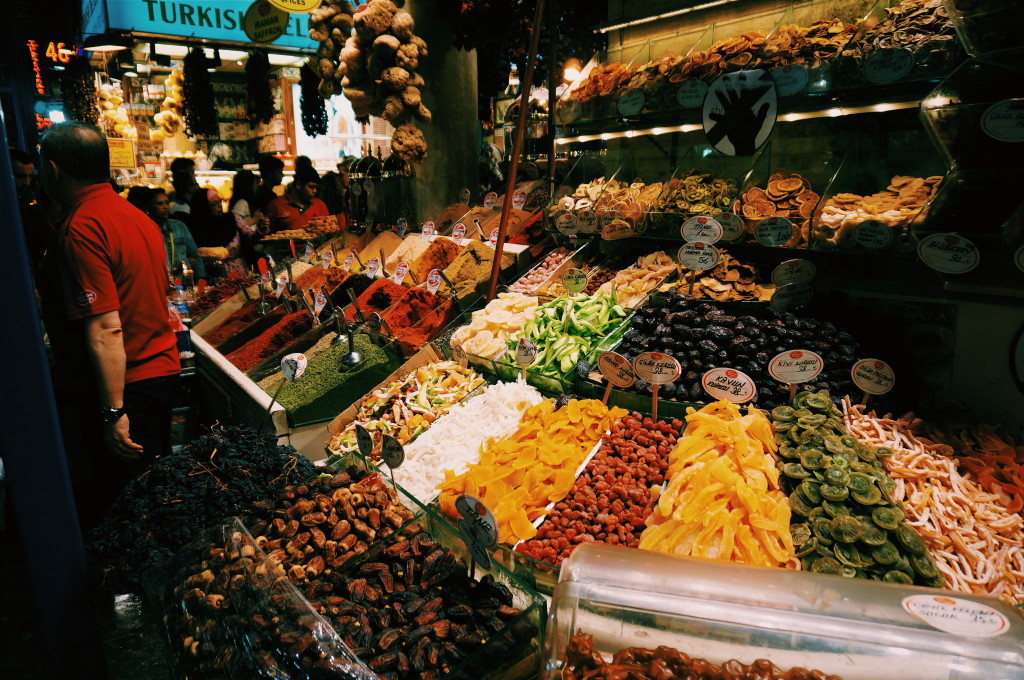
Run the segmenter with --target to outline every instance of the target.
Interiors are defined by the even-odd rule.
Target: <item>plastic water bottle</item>
[[[190,300],[184,289],[184,285],[177,285],[171,300],[183,323],[187,325],[191,323],[191,316],[189,306]]]

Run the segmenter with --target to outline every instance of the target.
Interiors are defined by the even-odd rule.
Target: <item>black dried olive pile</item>
[[[100,526],[90,534],[89,549],[99,569],[104,587],[132,589],[139,585],[141,575],[150,569],[163,567],[182,548],[207,528],[249,509],[255,501],[273,498],[287,485],[296,484],[312,476],[316,470],[310,461],[289,446],[279,446],[273,433],[257,434],[251,427],[220,427],[187,445],[181,453],[162,456],[141,475],[126,486]]]
[[[675,401],[706,402],[711,400],[701,385],[702,374],[713,368],[734,368],[748,375],[756,384],[758,393],[754,403],[765,409],[788,403],[788,388],[771,377],[768,371],[769,362],[779,353],[798,349],[814,351],[822,357],[825,367],[814,383],[799,385],[800,390],[828,390],[836,403],[842,395],[852,391],[850,368],[860,358],[859,347],[851,334],[840,330],[832,323],[790,314],[778,315],[772,312],[761,312],[737,316],[727,313],[713,303],[682,294],[669,296],[665,304],[640,307],[618,351],[632,361],[641,352],[654,351],[668,354],[679,360],[682,370],[679,380],[659,387],[659,397]],[[632,389],[642,394],[652,394],[651,385],[639,379]]]

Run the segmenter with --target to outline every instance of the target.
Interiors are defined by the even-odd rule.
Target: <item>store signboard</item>
[[[137,159],[133,140],[125,139],[107,138],[107,142],[110,154],[110,168],[133,168],[137,167]]]
[[[107,28],[139,33],[226,42],[250,43],[244,29],[244,17],[253,0],[94,0],[86,0],[82,5],[83,28],[86,34],[101,33]],[[291,14],[286,32],[272,44],[279,46],[313,50],[317,44],[308,37],[307,26],[308,16],[301,14]],[[102,25],[105,6],[107,25]]]

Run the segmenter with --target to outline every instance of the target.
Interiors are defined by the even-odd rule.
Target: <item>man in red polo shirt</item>
[[[64,209],[44,258],[39,283],[45,320],[55,359],[53,375],[65,442],[76,479],[76,493],[83,529],[96,523],[122,487],[154,458],[170,452],[171,393],[180,370],[175,338],[168,321],[166,253],[159,228],[144,214],[115,193],[109,183],[109,152],[105,138],[94,126],[71,121],[53,126],[40,143],[42,182],[48,194]],[[80,483],[89,477],[83,467],[91,467],[92,484]]]
[[[269,221],[269,232],[273,233],[284,230],[300,229],[315,217],[324,217],[330,214],[325,203],[316,197],[320,181],[318,174],[312,168],[302,167],[297,170],[292,182],[286,190],[284,195],[274,199],[267,205],[266,216]]]

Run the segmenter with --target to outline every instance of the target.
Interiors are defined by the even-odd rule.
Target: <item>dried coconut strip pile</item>
[[[999,495],[987,492],[977,481],[960,473],[951,447],[918,437],[891,418],[863,414],[863,406],[853,406],[844,398],[843,406],[845,423],[850,432],[866,444],[891,448],[893,455],[883,459],[887,470],[897,484],[894,499],[904,504],[908,523],[916,528],[924,538],[938,568],[944,575],[947,588],[962,592],[990,595],[1012,604],[1024,602],[1024,518],[1003,506]]]

